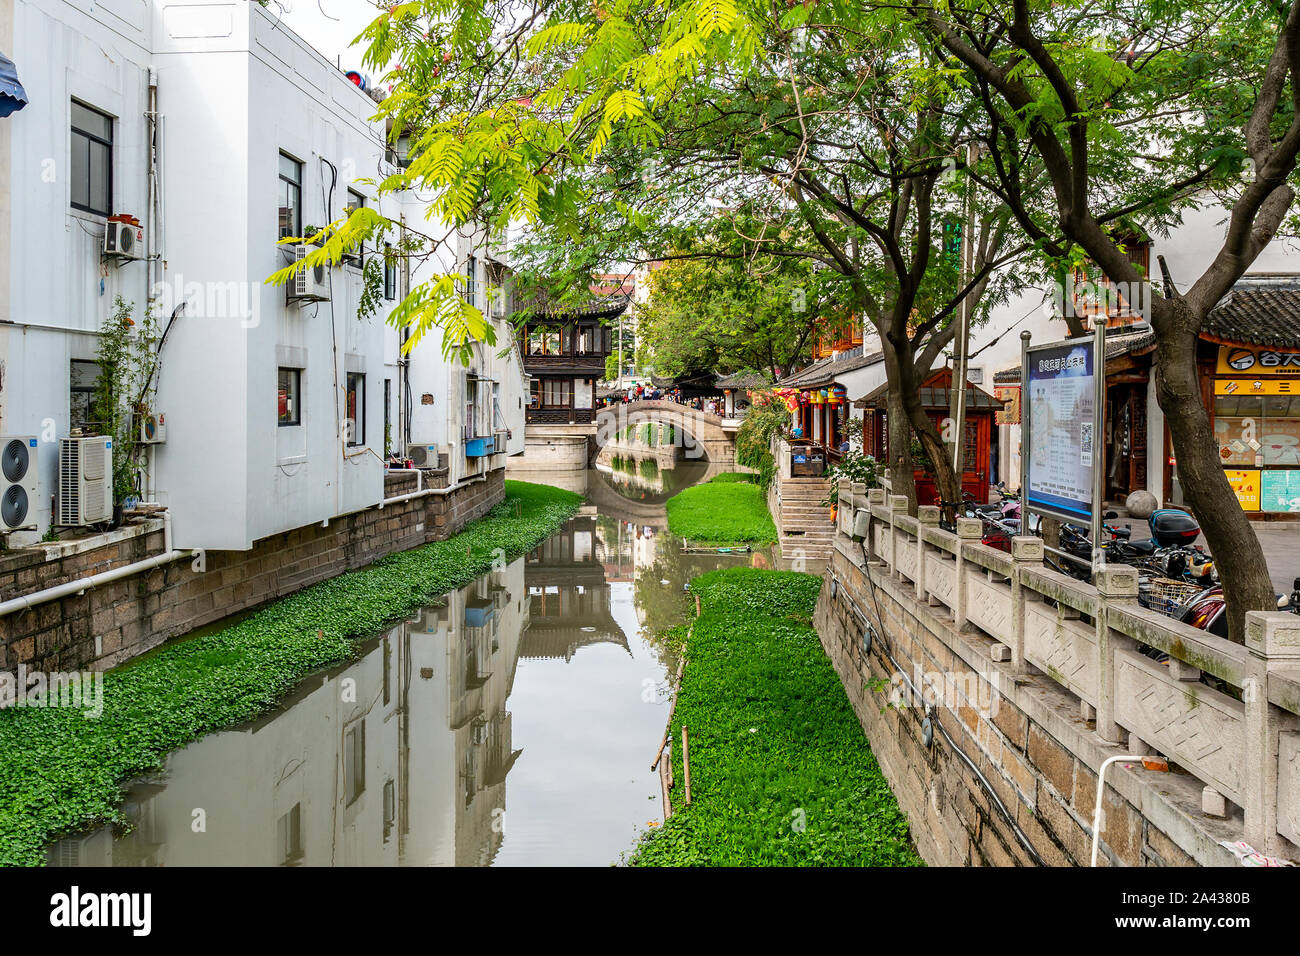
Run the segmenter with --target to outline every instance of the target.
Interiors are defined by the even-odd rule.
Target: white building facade
[[[377,505],[384,499],[385,458],[414,442],[437,447],[453,484],[500,467],[523,443],[523,376],[501,311],[497,346],[478,345],[470,369],[440,355],[437,329],[408,356],[401,353],[402,334],[384,320],[410,286],[440,266],[371,249],[321,273],[312,298],[294,299],[265,279],[292,261],[293,249],[276,241],[331,222],[359,203],[426,229],[421,201],[406,195],[378,196],[374,183],[393,171],[373,99],[257,3],[183,0],[0,0],[0,43],[16,63],[30,102],[0,126],[0,436],[37,436],[38,488],[25,529],[10,535],[12,545],[26,544],[48,531],[58,482],[56,443],[84,426],[102,329],[118,296],[132,304],[135,323],[151,308],[162,336],[148,411],[165,417],[166,441],[143,447],[137,497],[167,506],[177,547],[244,550],[261,538]],[[138,259],[103,254],[110,215],[136,216],[144,242]],[[465,289],[484,305],[493,259],[467,236],[440,267],[474,265],[480,274]],[[369,315],[358,315],[367,271],[381,273],[382,295]]]

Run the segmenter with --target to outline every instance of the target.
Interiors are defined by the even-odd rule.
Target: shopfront
[[[1213,380],[1213,425],[1222,464],[1245,511],[1269,514],[1300,513],[1300,347],[1280,348],[1219,344]]]
[[[1004,410],[1003,401],[968,382],[964,431],[962,490],[981,503],[988,501],[994,477],[992,452],[995,415]],[[889,461],[887,415],[887,385],[882,385],[875,391],[856,402],[856,406],[865,409],[864,439],[866,450],[880,461]],[[947,433],[951,401],[952,369],[944,368],[934,371],[923,383],[919,390],[921,402],[931,422],[941,435]],[[940,499],[934,479],[923,465],[914,472],[918,505],[939,504]]]

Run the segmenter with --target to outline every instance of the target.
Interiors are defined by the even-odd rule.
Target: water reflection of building
[[[563,529],[526,556],[525,579],[529,601],[529,623],[522,640],[520,656],[524,658],[558,658],[568,661],[584,646],[601,643],[617,644],[631,653],[627,637],[612,616],[610,586],[606,579],[606,570],[597,554],[598,518],[593,515],[572,518]]]
[[[521,752],[512,747],[510,713],[506,708],[528,612],[523,559],[460,590],[363,646],[357,661],[310,677],[279,709],[240,729],[211,735],[170,757],[165,773],[132,786],[123,809],[135,829],[116,840],[109,828],[58,842],[50,849],[49,862],[58,865],[481,865],[490,862],[503,841],[506,775]]]

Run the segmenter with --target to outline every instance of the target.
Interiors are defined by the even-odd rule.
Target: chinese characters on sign
[[[1019,425],[1021,420],[1020,415],[1020,399],[1021,389],[1019,385],[1012,386],[998,386],[994,388],[995,397],[1003,403],[1003,408],[995,413],[995,422],[999,425]]]
[[[1220,346],[1217,371],[1219,375],[1300,375],[1300,351],[1236,346]]]
[[[1029,454],[1027,469],[1028,501],[1033,508],[1075,520],[1092,514],[1094,467],[1095,389],[1093,345],[1089,342],[1032,349],[1028,352],[1027,399]]]

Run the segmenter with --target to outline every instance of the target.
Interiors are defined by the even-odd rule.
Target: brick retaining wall
[[[21,664],[34,671],[103,670],[121,663],[167,640],[397,552],[453,535],[504,498],[504,469],[497,469],[482,480],[443,496],[428,496],[332,519],[326,527],[315,524],[261,539],[249,551],[207,551],[204,571],[196,573],[189,558],[73,596],[0,618],[0,668],[13,671]],[[155,520],[77,542],[62,542],[0,555],[0,601],[9,599],[159,555],[163,547],[162,521]],[[385,496],[393,497],[416,490],[415,474],[393,473],[386,477]]]
[[[1100,742],[1073,696],[1048,679],[1015,674],[1010,666],[989,659],[993,640],[972,628],[956,629],[941,609],[917,600],[911,587],[878,566],[865,569],[856,546],[838,540],[813,620],[889,783],[909,819],[917,848],[929,863],[939,865],[1022,865],[1034,862],[979,779],[935,728],[930,746],[923,741],[924,707],[888,705],[896,670],[885,653],[885,645],[906,675],[924,686],[936,675],[947,681],[954,706],[936,705],[930,714],[973,761],[1039,855],[1049,865],[1089,865],[1097,766],[1115,750]],[[1099,865],[1228,865],[1234,861],[1217,841],[1242,839],[1240,812],[1219,821],[1200,812],[1201,783],[1189,775],[1125,769],[1122,763],[1108,769]],[[864,619],[887,638],[873,640],[869,653],[863,650]]]

